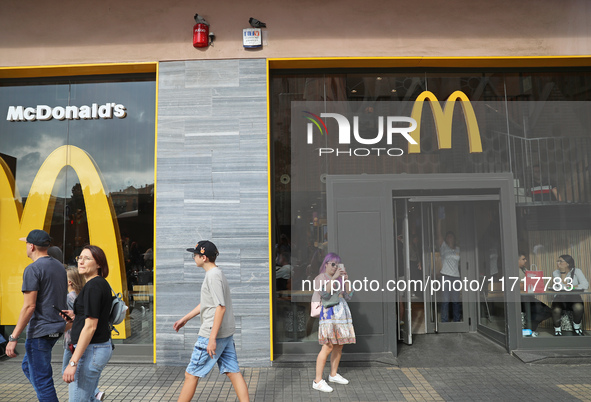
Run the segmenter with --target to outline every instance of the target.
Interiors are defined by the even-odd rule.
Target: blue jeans
[[[62,366],[62,376],[65,370],[68,366],[72,356],[72,352],[67,348],[64,349],[64,350]],[[101,391],[97,387],[95,390],[94,395],[96,396],[97,393]]]
[[[25,355],[22,362],[22,369],[25,375],[32,385],[40,401],[57,402],[58,400],[52,376],[53,375],[51,363],[51,359],[52,349],[59,338],[32,338],[25,340]]]
[[[449,322],[449,303],[451,298],[453,321],[457,322],[461,321],[461,291],[453,290],[453,282],[462,280],[458,277],[442,275],[441,311],[441,322]],[[455,288],[461,288],[457,284]]]
[[[99,382],[100,376],[104,368],[110,359],[112,354],[112,345],[110,340],[104,343],[89,344],[78,363],[74,382],[69,384],[69,402],[95,401],[94,396]]]

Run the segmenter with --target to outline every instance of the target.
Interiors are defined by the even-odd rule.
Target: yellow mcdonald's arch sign
[[[431,91],[423,91],[417,98],[412,109],[411,116],[417,123],[416,129],[410,133],[411,137],[416,141],[416,144],[409,143],[408,149],[408,153],[420,153],[420,133],[422,112],[425,101],[429,101],[435,123],[439,149],[450,149],[452,141],[452,127],[453,113],[455,102],[459,100],[462,107],[467,128],[470,153],[477,153],[482,152],[482,144],[479,129],[473,108],[467,96],[462,91],[455,91],[449,96],[443,109],[442,109],[436,96]]]
[[[90,242],[101,247],[105,251],[109,266],[110,273],[107,279],[115,292],[127,294],[124,261],[120,242],[119,229],[111,199],[107,196],[104,181],[98,167],[90,155],[83,150],[74,146],[66,145],[58,148],[49,155],[39,170],[33,182],[24,209],[12,173],[3,159],[0,159],[0,256],[2,263],[0,267],[0,325],[15,325],[23,302],[23,296],[21,292],[23,270],[31,261],[27,258],[23,242],[18,239],[26,236],[30,230],[42,228],[49,232],[55,201],[51,193],[59,173],[67,166],[72,167],[77,173],[82,189],[86,209]],[[114,338],[126,339],[130,331],[129,319],[117,326],[120,335],[113,334]]]

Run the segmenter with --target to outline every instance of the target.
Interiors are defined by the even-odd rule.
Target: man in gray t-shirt
[[[226,374],[231,381],[238,398],[241,402],[249,400],[247,385],[240,371],[237,359],[233,337],[235,330],[235,323],[229,286],[226,278],[222,271],[215,263],[217,257],[219,253],[215,245],[211,241],[203,240],[198,243],[195,248],[186,249],[192,253],[197,266],[205,270],[205,278],[201,288],[200,304],[185,316],[174,323],[173,329],[178,332],[191,319],[201,313],[201,322],[198,339],[194,347],[190,362],[186,369],[185,380],[178,401],[190,401],[194,395],[199,379],[208,374],[217,362],[221,373]]]
[[[216,311],[218,306],[225,306],[225,312],[218,332],[216,338],[225,338],[233,335],[235,331],[235,322],[230,294],[230,290],[227,279],[222,271],[219,267],[215,266],[206,272],[204,281],[201,288],[201,298],[200,302],[201,310],[201,323],[198,335],[206,338],[210,338]]]
[[[6,354],[10,357],[16,357],[15,349],[19,336],[28,324],[25,345],[25,355],[22,362],[22,368],[25,375],[33,386],[40,401],[58,401],[52,377],[51,354],[52,348],[65,329],[65,321],[55,309],[67,310],[67,275],[63,265],[48,255],[47,251],[51,241],[49,234],[42,230],[32,230],[25,239],[27,255],[33,262],[24,269],[22,289],[24,297],[24,302],[16,325],[9,337],[9,342],[6,348]]]

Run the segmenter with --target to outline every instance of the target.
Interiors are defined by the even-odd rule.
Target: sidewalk
[[[447,368],[342,368],[341,373],[352,382],[347,386],[334,385],[334,393],[321,393],[310,388],[315,374],[313,368],[247,368],[243,370],[252,401],[288,402],[321,401],[459,401],[489,400],[518,401],[528,400],[557,401],[591,400],[591,371],[589,366],[576,366],[570,367],[550,365],[530,366],[521,363],[511,368],[493,367],[476,369],[463,367]],[[184,378],[184,369],[179,367],[157,367],[149,365],[109,364],[103,373],[100,389],[107,394],[107,401],[176,401]],[[36,401],[34,391],[22,373],[18,362],[0,362],[0,401]],[[194,401],[236,401],[230,381],[224,376],[214,371],[199,383]],[[54,376],[59,400],[68,399],[67,385],[58,376]],[[60,368],[54,365],[54,373]]]
[[[438,336],[437,353],[420,353],[425,348],[406,347],[401,350],[398,366],[353,367],[345,365],[338,371],[351,382],[348,386],[334,385],[334,393],[321,393],[311,388],[314,372],[313,363],[266,368],[244,368],[243,374],[248,385],[251,401],[287,402],[330,401],[466,401],[483,400],[522,401],[526,400],[561,401],[591,400],[591,365],[545,364],[526,364],[514,357],[502,352],[496,345],[471,336]],[[103,373],[100,389],[108,394],[106,401],[176,401],[184,379],[184,367],[160,367],[150,364],[129,364],[109,363]],[[19,360],[2,360],[0,364],[0,401],[35,401],[35,393],[22,372]],[[215,369],[199,383],[194,401],[236,401],[230,381]],[[67,400],[67,386],[58,374],[61,365],[54,364],[54,377],[59,399]],[[448,345],[463,344],[463,355],[450,356]]]

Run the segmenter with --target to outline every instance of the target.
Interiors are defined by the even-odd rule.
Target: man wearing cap
[[[201,322],[198,339],[195,345],[191,360],[185,372],[185,380],[178,401],[190,401],[194,395],[199,379],[208,374],[217,362],[220,372],[226,374],[231,381],[240,402],[249,401],[247,385],[239,369],[233,337],[235,330],[235,323],[229,286],[226,277],[215,262],[219,253],[216,247],[212,242],[205,240],[199,242],[195,248],[186,249],[193,254],[193,258],[197,266],[203,268],[206,273],[201,289],[200,304],[194,309],[182,318],[174,323],[173,328],[177,332],[191,319],[200,314]]]
[[[22,291],[24,295],[24,302],[16,325],[10,337],[5,353],[10,357],[16,357],[15,349],[19,337],[24,328],[29,324],[26,332],[25,353],[22,363],[23,372],[34,388],[40,401],[58,401],[52,377],[51,352],[54,345],[65,329],[65,321],[54,308],[54,306],[62,310],[67,310],[67,277],[65,269],[61,263],[48,255],[47,251],[51,243],[51,239],[48,233],[42,230],[32,230],[27,237],[19,239],[25,241],[27,255],[33,262],[26,267],[23,274]]]

